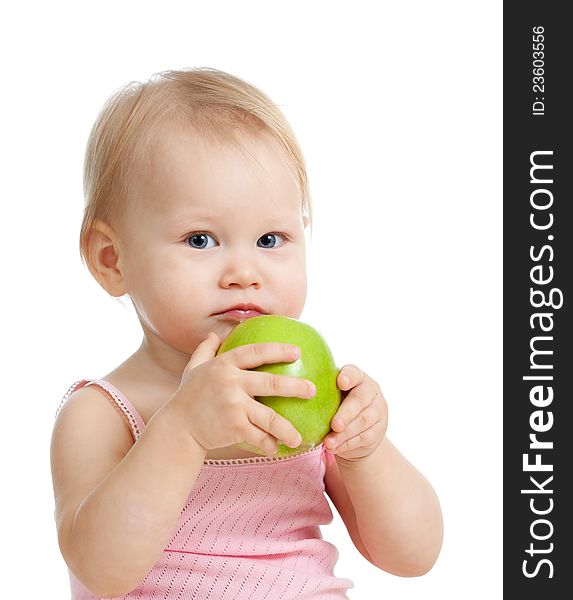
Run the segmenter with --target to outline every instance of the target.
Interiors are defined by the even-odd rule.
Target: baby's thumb
[[[186,367],[186,370],[191,369],[208,360],[215,356],[220,344],[220,339],[216,333],[212,332],[208,334],[207,338],[198,345],[193,353],[189,362]]]

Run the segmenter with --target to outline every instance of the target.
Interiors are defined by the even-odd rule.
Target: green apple
[[[341,393],[336,382],[339,370],[336,366],[330,350],[320,333],[309,325],[295,319],[279,315],[263,315],[244,320],[234,328],[220,346],[217,355],[239,346],[256,343],[275,342],[292,344],[301,348],[301,357],[293,362],[268,364],[252,369],[278,374],[299,377],[312,381],[316,385],[317,393],[312,399],[278,396],[255,397],[258,401],[270,407],[289,421],[301,435],[302,441],[298,448],[292,449],[278,441],[278,456],[286,456],[302,452],[319,445],[330,430],[330,424],[341,402]],[[262,450],[246,443],[236,445],[259,454],[265,454]]]

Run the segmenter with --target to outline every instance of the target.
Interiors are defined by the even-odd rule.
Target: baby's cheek
[[[307,289],[306,274],[299,274],[291,280],[291,284],[285,289],[281,295],[282,314],[294,318],[298,319],[302,313],[306,299]]]
[[[196,346],[191,338],[199,333],[200,313],[197,300],[193,300],[193,296],[186,293],[175,293],[167,286],[162,290],[157,290],[152,296],[148,296],[146,306],[145,319],[152,330],[165,342],[171,347],[183,352],[187,352]]]

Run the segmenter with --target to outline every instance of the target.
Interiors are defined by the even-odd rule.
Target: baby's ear
[[[101,220],[95,220],[91,234],[93,242],[93,251],[88,262],[88,267],[91,274],[106,291],[111,295],[115,297],[123,296],[127,291],[124,278],[119,265],[119,252],[120,246],[118,236],[110,226]]]

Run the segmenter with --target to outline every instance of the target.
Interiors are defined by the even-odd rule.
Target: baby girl
[[[225,598],[244,599],[344,598],[353,581],[334,576],[337,548],[322,538],[320,526],[333,520],[325,492],[340,514],[354,545],[366,560],[384,571],[405,577],[424,575],[435,563],[443,541],[440,504],[431,485],[386,437],[388,410],[378,383],[355,365],[344,365],[336,376],[343,400],[321,445],[288,457],[273,456],[279,440],[295,449],[301,437],[291,423],[254,398],[258,396],[312,397],[316,392],[311,381],[251,370],[259,365],[297,360],[298,348],[284,343],[249,344],[216,356],[217,348],[238,322],[263,313],[300,317],[306,297],[305,235],[312,216],[305,163],[296,138],[283,114],[263,92],[237,77],[213,68],[161,72],[147,82],[129,84],[110,97],[97,118],[87,145],[84,176],[86,204],[80,237],[81,255],[94,278],[113,297],[129,296],[143,330],[142,346],[105,377],[76,381],[62,400],[53,431],[51,454],[58,541],[69,570],[73,599],[116,598]],[[268,455],[257,455],[238,447],[240,443],[260,448]]]

